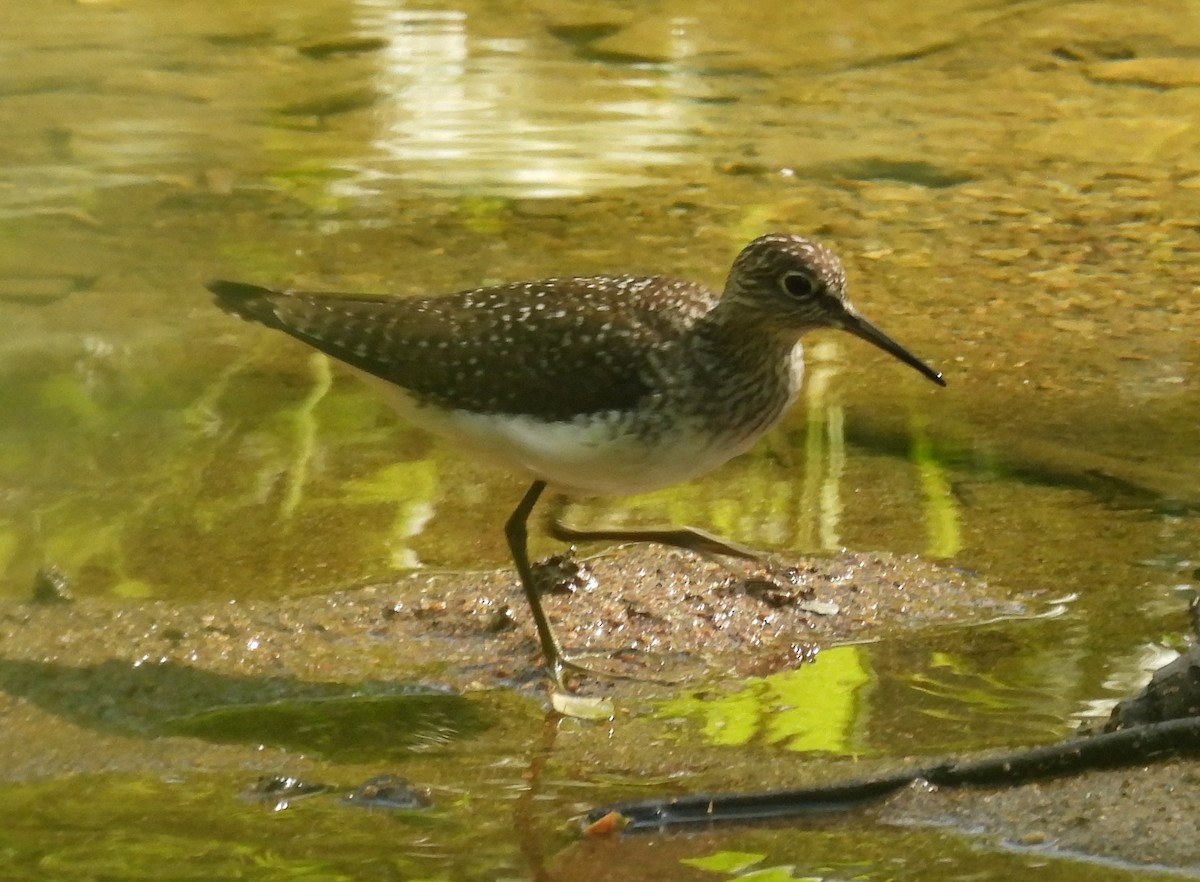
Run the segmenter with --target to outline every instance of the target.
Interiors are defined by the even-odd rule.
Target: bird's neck
[[[776,317],[754,309],[733,298],[725,297],[704,317],[698,333],[713,347],[737,353],[756,361],[774,361],[788,359],[803,332],[792,327],[782,326]]]
[[[775,411],[790,402],[798,391],[802,375],[798,333],[771,323],[756,315],[735,311],[720,314],[714,309],[695,330],[695,341],[700,350],[695,361],[704,377],[700,386],[715,398],[728,397],[742,400],[746,408]]]

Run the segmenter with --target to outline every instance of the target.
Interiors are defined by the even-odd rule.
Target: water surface
[[[1190,3],[894,3],[731,9],[725,4],[410,4],[380,0],[231,4],[33,1],[0,9],[0,158],[0,397],[0,595],[23,599],[39,566],[61,566],[77,595],[127,599],[266,598],[318,592],[412,568],[493,568],[507,563],[500,526],[523,488],[395,419],[367,389],[294,343],[232,320],[211,306],[201,283],[214,276],[327,289],[420,293],[571,272],[665,272],[718,284],[741,245],[769,229],[817,235],[841,252],[860,309],[947,375],[945,391],[847,337],[814,336],[803,403],[755,450],[699,481],[637,499],[582,501],[571,514],[580,522],[689,522],[751,543],[804,554],[855,548],[919,553],[980,573],[1003,591],[1069,599],[1066,615],[1030,630],[871,653],[872,678],[957,658],[955,717],[966,731],[1059,734],[1104,694],[1119,695],[1156,647],[1178,641],[1187,589],[1199,581],[1200,270],[1199,14]],[[904,837],[868,845],[852,873],[883,878]],[[494,879],[498,865],[445,858],[420,872]],[[934,726],[894,724],[923,750],[950,749]],[[1015,669],[1034,706],[998,699],[1014,682],[987,677],[995,667]],[[62,805],[59,781],[27,785],[39,804]],[[441,856],[472,848],[456,831],[431,850]],[[893,719],[901,706],[875,696],[873,720]],[[121,803],[123,782],[99,781],[103,800]],[[131,820],[113,815],[109,835],[121,839]],[[1011,872],[1013,857],[995,858],[987,873]],[[175,799],[150,787],[143,798],[157,806]],[[960,854],[954,872],[969,872],[977,857]],[[1006,708],[1002,732],[989,707]],[[934,859],[914,859],[926,879]]]

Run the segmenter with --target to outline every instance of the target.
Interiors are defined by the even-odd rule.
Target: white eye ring
[[[819,289],[817,281],[811,276],[805,273],[797,271],[789,271],[783,275],[780,281],[781,287],[788,296],[797,299],[804,299],[813,297]]]

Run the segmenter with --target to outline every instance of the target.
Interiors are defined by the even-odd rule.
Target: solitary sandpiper
[[[838,328],[863,338],[944,386],[941,375],[859,315],[846,298],[845,273],[836,255],[818,242],[795,235],[769,234],[753,240],[737,255],[721,295],[699,284],[660,276],[602,275],[515,283],[437,296],[403,297],[276,290],[221,280],[207,285],[223,309],[288,334],[341,361],[382,390],[392,406],[415,423],[533,481],[507,522],[504,530],[552,676],[560,686],[567,661],[542,608],[527,552],[527,520],[547,484],[566,493],[594,495],[640,493],[698,476],[746,450],[780,418],[800,390],[803,368],[800,335],[816,328]],[[702,536],[700,544],[738,553],[739,549]],[[654,538],[672,541],[695,533],[655,533]]]

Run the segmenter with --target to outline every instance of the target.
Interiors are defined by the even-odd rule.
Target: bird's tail
[[[277,311],[277,305],[279,298],[286,296],[283,292],[251,284],[222,280],[215,280],[206,284],[206,288],[215,296],[216,304],[223,310],[247,320],[254,321],[278,330],[287,330],[281,321]]]

